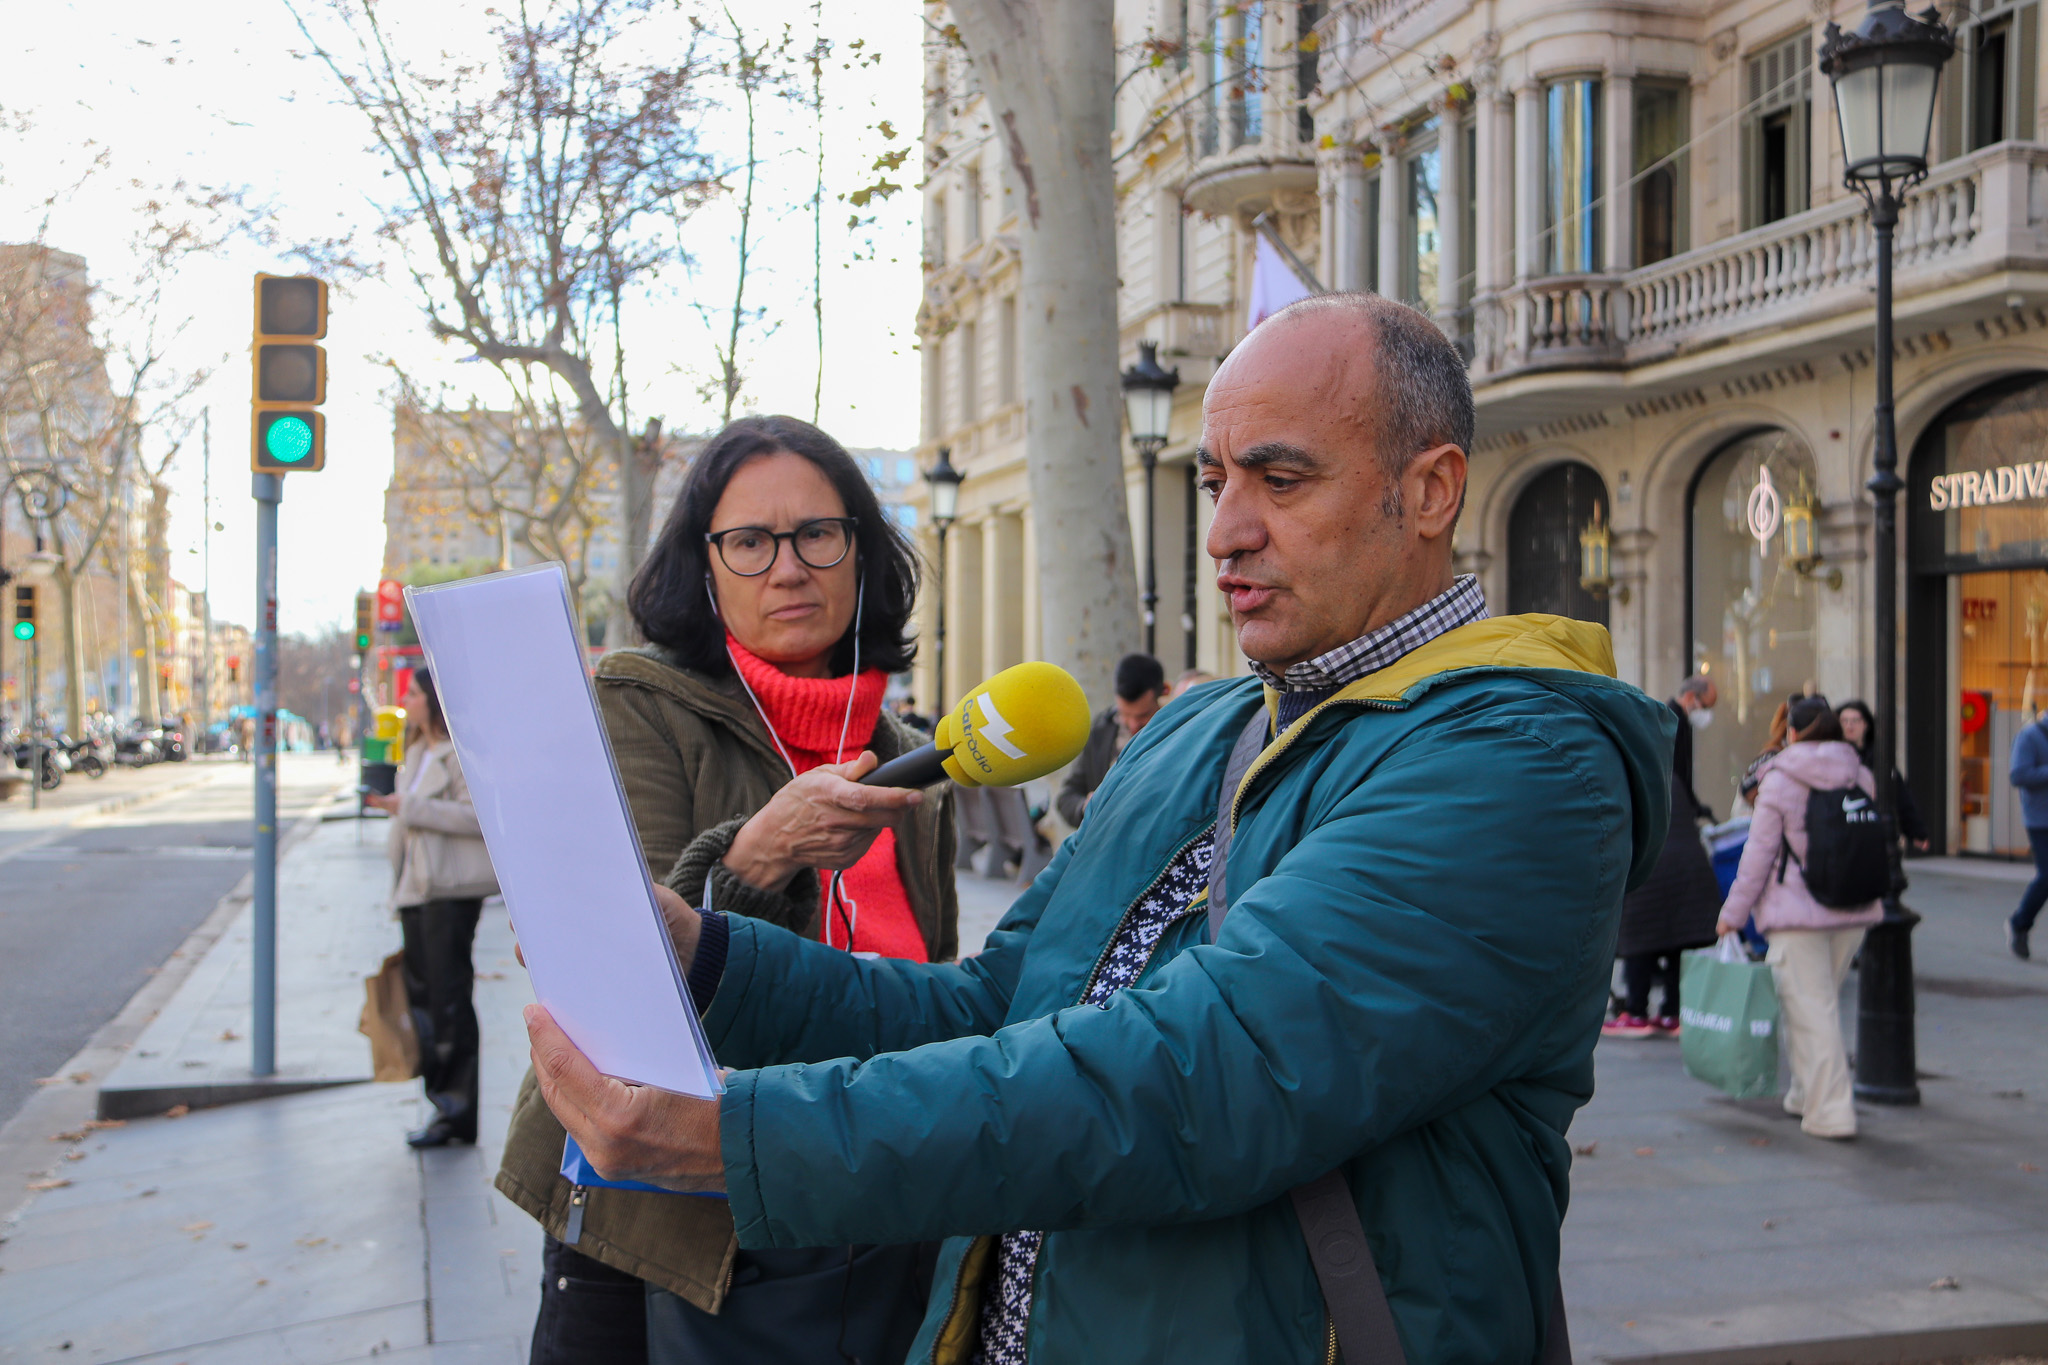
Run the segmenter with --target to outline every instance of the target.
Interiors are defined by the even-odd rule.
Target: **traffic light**
[[[355,648],[358,653],[366,652],[370,649],[374,622],[375,596],[367,591],[359,591],[355,599]]]
[[[317,408],[326,398],[326,360],[324,348],[316,343],[326,336],[328,307],[327,285],[313,276],[255,276],[255,316],[252,348],[252,469],[258,472],[310,472],[324,468],[324,418]]]
[[[37,587],[32,584],[17,584],[14,588],[14,619],[12,627],[12,635],[15,640],[25,642],[33,641],[37,634]]]

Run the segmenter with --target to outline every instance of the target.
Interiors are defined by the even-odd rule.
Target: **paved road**
[[[112,776],[93,786],[102,800],[163,786],[186,788],[143,799],[118,813],[100,815],[97,802],[32,819],[24,803],[12,803],[0,817],[0,1124],[16,1113],[40,1077],[51,1074],[113,1016],[248,871],[250,852],[250,769],[239,764],[168,765]],[[290,820],[321,802],[354,771],[337,766],[330,756],[286,755],[281,764],[281,811]]]

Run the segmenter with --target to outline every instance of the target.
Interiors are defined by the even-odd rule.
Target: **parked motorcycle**
[[[71,761],[58,744],[44,738],[35,738],[17,744],[13,751],[15,766],[34,775],[41,789],[47,791],[61,787],[64,773],[72,767]]]
[[[104,777],[109,768],[110,747],[104,739],[97,736],[89,735],[78,740],[62,735],[57,742],[65,756],[69,759],[72,769],[94,780]]]

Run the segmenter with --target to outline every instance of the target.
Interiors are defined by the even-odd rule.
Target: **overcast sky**
[[[336,103],[333,79],[312,60],[283,0],[228,5],[187,0],[46,0],[9,6],[8,41],[0,50],[0,109],[31,124],[0,153],[0,241],[35,239],[86,256],[96,279],[114,288],[129,274],[137,203],[154,188],[181,179],[203,186],[242,187],[272,210],[284,241],[353,236],[377,221],[373,203],[388,190],[360,115]],[[837,195],[867,182],[883,140],[873,127],[886,118],[907,138],[919,128],[921,12],[913,0],[834,0],[823,7],[828,34],[842,46],[858,36],[881,61],[849,71],[835,61],[827,80],[826,358],[821,423],[849,446],[908,447],[917,439],[918,379],[913,330],[919,290],[915,194],[907,190],[880,208],[874,228],[853,234]],[[331,305],[327,464],[323,473],[288,476],[281,518],[280,629],[307,632],[346,620],[356,588],[373,586],[382,552],[382,494],[391,472],[389,384],[380,356],[467,386],[488,373],[425,337],[419,300],[399,272],[337,292]],[[167,310],[184,329],[170,357],[180,368],[213,368],[202,402],[212,412],[213,590],[217,615],[252,620],[254,519],[248,484],[250,276],[298,267],[275,251],[243,243],[180,271]],[[748,408],[809,416],[816,361],[811,316],[810,127],[785,109],[772,112],[756,223],[768,225],[748,290],[782,326],[757,345],[747,384]],[[732,215],[723,205],[698,215],[687,244],[697,261],[689,285],[633,320],[637,416],[664,415],[670,430],[705,430],[718,416],[696,393],[710,355],[706,330],[688,298],[730,299]],[[485,6],[465,0],[409,0],[402,35],[424,51],[475,51],[485,35]],[[202,456],[195,439],[172,471],[174,574],[195,588],[201,583]],[[736,11],[754,31],[789,23],[807,43],[812,7],[797,0],[756,0]],[[714,115],[707,137],[728,164],[741,157],[740,126]],[[100,154],[107,164],[68,192]],[[895,179],[915,185],[916,156]],[[322,0],[301,0],[304,12],[320,15]]]

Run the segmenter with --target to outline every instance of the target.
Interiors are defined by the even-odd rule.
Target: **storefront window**
[[[1963,852],[2016,856],[2028,850],[2018,796],[2006,776],[2014,738],[2048,706],[2048,459],[2048,382],[2036,375],[1998,383],[1963,400],[1932,425],[1916,447],[1907,497],[1909,553],[1906,750],[1921,805]],[[1946,772],[1945,783],[1926,782],[1925,774]]]
[[[1715,723],[1695,738],[1695,788],[1699,798],[1724,817],[1738,794],[1740,776],[1768,740],[1770,722],[1779,702],[1813,687],[1816,671],[1816,623],[1822,586],[1787,555],[1785,507],[1812,496],[1815,474],[1813,458],[1802,442],[1787,432],[1771,430],[1744,437],[1712,457],[1695,486],[1692,508],[1691,612],[1694,668],[1716,680],[1720,694]]]

